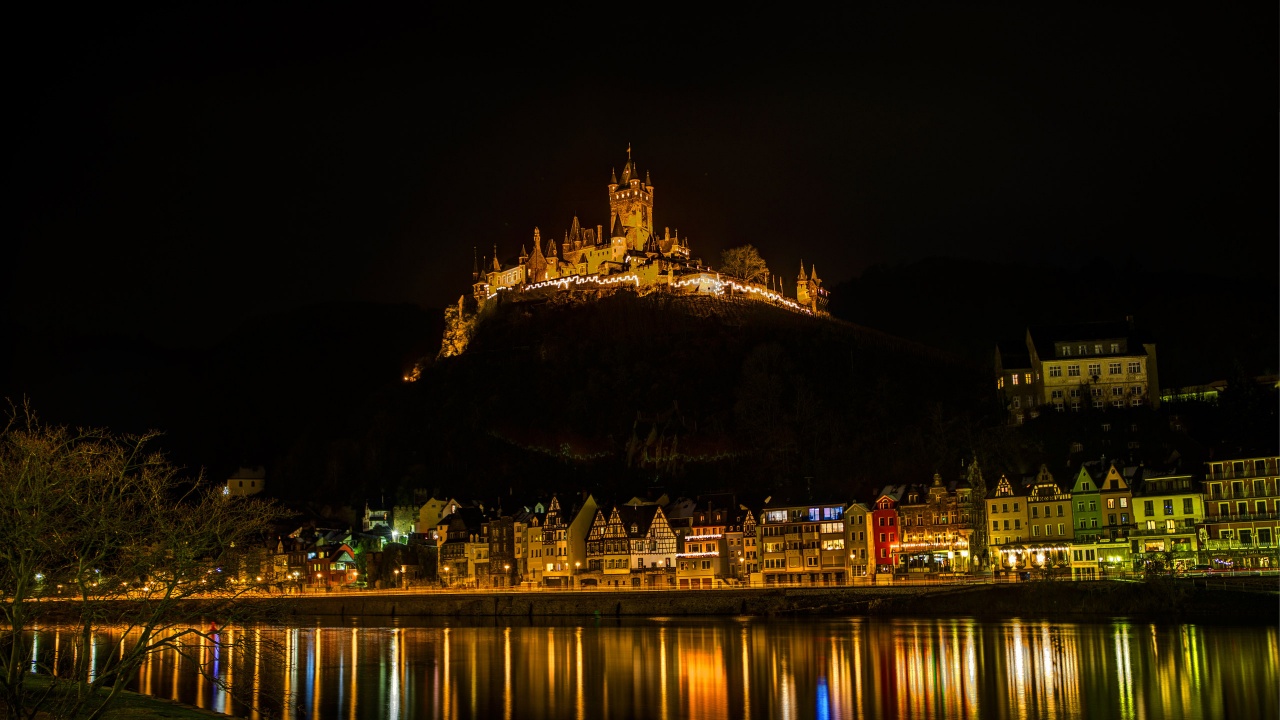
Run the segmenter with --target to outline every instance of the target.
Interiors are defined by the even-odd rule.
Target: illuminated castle
[[[538,228],[533,229],[531,246],[525,245],[514,262],[503,263],[495,244],[492,257],[475,258],[472,273],[474,308],[463,298],[447,312],[446,338],[440,354],[445,357],[462,352],[474,317],[495,302],[539,299],[572,290],[583,299],[626,289],[643,294],[654,292],[731,297],[754,300],[813,315],[826,316],[828,295],[814,268],[806,272],[802,262],[794,298],[785,296],[780,277],[750,281],[715,270],[691,255],[689,242],[667,228],[657,233],[653,212],[655,188],[646,172],[642,178],[628,149],[620,179],[615,170],[607,184],[610,222],[607,234],[603,226],[583,227],[575,215],[560,244],[550,237],[543,238]]]

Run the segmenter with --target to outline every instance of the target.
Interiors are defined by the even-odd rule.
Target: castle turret
[[[497,272],[501,271],[501,265],[497,255],[496,244],[493,247],[494,254],[493,259],[493,271]]]

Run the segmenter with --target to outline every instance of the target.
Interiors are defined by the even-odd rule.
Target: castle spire
[[[800,265],[800,269],[799,274],[797,279],[801,281],[808,280],[803,266],[803,262],[801,259]]]
[[[477,282],[479,277],[479,270],[478,251],[476,247],[477,246],[473,246],[473,282]]]
[[[815,283],[820,281],[816,273],[816,264],[811,266],[811,272],[810,276]]]
[[[610,184],[614,185],[618,184],[616,171],[616,167],[611,169],[611,177]]]
[[[494,244],[493,249],[494,253],[493,262],[494,271],[501,271],[501,266],[499,261],[497,252],[496,248],[496,244]]]

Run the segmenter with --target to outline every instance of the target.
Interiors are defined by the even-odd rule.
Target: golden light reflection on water
[[[896,620],[862,619],[790,621],[655,618],[643,621],[548,624],[495,622],[483,627],[399,621],[400,627],[379,626],[377,618],[300,627],[224,628],[214,639],[195,638],[183,653],[165,651],[150,656],[137,671],[133,688],[241,716],[331,718],[820,718],[824,720],[885,717],[1194,718],[1276,717],[1280,712],[1273,689],[1280,685],[1276,660],[1280,644],[1276,626],[1247,628],[1141,623],[1065,624],[1042,621]],[[70,632],[53,627],[34,633],[31,663],[61,667],[86,653],[100,664],[119,655],[97,649],[129,648],[137,636],[107,629],[84,649]]]

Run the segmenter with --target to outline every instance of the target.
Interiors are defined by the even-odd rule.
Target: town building
[[[1136,570],[1150,568],[1159,572],[1169,571],[1182,572],[1192,569],[1197,564],[1200,547],[1198,529],[1205,519],[1204,504],[1200,484],[1191,474],[1160,474],[1143,478],[1139,489],[1134,496],[1134,511],[1136,526],[1131,533],[1131,548]]]
[[[1038,417],[1043,395],[1039,373],[1032,365],[1030,355],[1019,348],[1003,348],[998,345],[995,352],[996,392],[1000,405],[1004,409],[1011,424],[1020,424],[1027,419]]]
[[[1158,406],[1159,391],[1156,344],[1136,331],[1130,318],[1124,322],[1103,322],[1029,328],[1026,335],[1032,381],[1040,390],[1039,403],[1057,411],[1080,410],[1086,407],[1097,409],[1113,409],[1144,406]],[[997,383],[1003,385],[1002,377]]]
[[[997,483],[995,491],[987,500],[988,511],[987,516],[990,523],[989,551],[994,561],[993,566],[1002,571],[1019,572],[1026,570],[1030,559],[1023,544],[1025,538],[1029,536],[1025,491],[1021,482],[1011,481],[1007,475],[1002,475]]]
[[[1125,572],[1132,568],[1131,547],[1129,537],[1135,526],[1132,503],[1131,478],[1135,476],[1137,467],[1126,467],[1123,472],[1114,462],[1107,467],[1099,486],[1099,505],[1103,522],[1097,541],[1101,568],[1108,572]]]
[[[808,504],[804,505],[772,504],[766,500],[758,528],[762,553],[762,573],[764,585],[820,585],[843,584],[847,582],[849,562],[845,545],[846,530],[844,520],[845,503]]]
[[[1203,486],[1205,516],[1201,537],[1211,568],[1277,568],[1277,533],[1280,529],[1280,494],[1276,485],[1280,480],[1280,457],[1272,455],[1209,460]]]
[[[1024,546],[1032,568],[1045,572],[1068,574],[1071,563],[1071,544],[1074,538],[1072,495],[1061,488],[1048,468],[1043,463],[1027,491],[1026,500],[1028,514],[1029,536]]]
[[[704,502],[695,507],[687,533],[680,538],[680,548],[676,558],[676,575],[677,587],[681,589],[709,589],[724,584],[731,571],[730,562],[735,559],[730,553],[726,534],[732,523],[731,508],[719,506],[712,502]]]
[[[479,507],[459,507],[440,520],[436,527],[438,550],[438,569],[441,581],[447,586],[477,587],[483,579],[488,580],[488,531],[487,518]]]
[[[906,498],[898,506],[901,537],[898,547],[900,570],[907,573],[948,573],[967,572],[970,566],[970,542],[973,530],[972,519],[972,489],[960,481],[944,484],[940,474],[935,473],[929,486],[915,485],[908,488]]]
[[[873,574],[893,574],[898,566],[899,524],[898,505],[908,489],[906,485],[890,485],[884,487],[878,494],[868,521],[868,544],[874,558],[874,567]]]
[[[266,482],[266,471],[264,466],[256,466],[252,467],[241,467],[229,477],[222,491],[224,495],[235,496],[249,496],[259,494],[265,490]]]
[[[845,509],[846,549],[849,554],[849,579],[864,578],[874,573],[875,555],[868,540],[871,509],[862,503],[854,502]]]
[[[543,585],[550,587],[572,588],[577,586],[576,577],[586,563],[586,539],[597,509],[595,498],[588,494],[574,507],[562,507],[558,497],[553,497],[548,507],[543,526],[542,538],[543,564]]]

